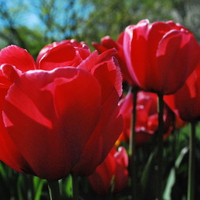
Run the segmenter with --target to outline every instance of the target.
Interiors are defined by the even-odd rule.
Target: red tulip
[[[114,147],[107,156],[105,160],[97,167],[93,174],[88,177],[90,183],[93,189],[100,195],[104,195],[108,194],[113,184],[114,188],[114,192],[119,192],[123,190],[127,186],[128,182],[128,169],[127,171],[128,163],[128,156],[124,147],[119,147],[117,151]]]
[[[100,44],[93,42],[92,45],[97,49],[99,53],[101,53],[109,49],[115,48],[117,51],[116,58],[119,63],[119,65],[121,69],[123,77],[123,79],[129,83],[130,85],[134,85],[133,80],[131,78],[127,68],[124,56],[123,45],[123,39],[124,33],[122,32],[119,36],[117,40],[118,41],[114,41],[110,36],[106,36],[101,39],[101,44]]]
[[[155,22],[150,24],[148,20],[142,20],[136,25],[131,25],[126,28],[124,32],[123,46],[124,50],[124,54],[126,61],[127,66],[131,77],[134,83],[136,83],[138,87],[147,91],[165,94],[171,94],[177,91],[181,87],[192,72],[196,66],[199,60],[200,50],[198,43],[194,37],[192,33],[182,26],[171,21],[163,22]]]
[[[147,142],[157,130],[158,128],[158,124],[157,95],[154,93],[152,93],[140,91],[138,94],[137,100],[136,113],[137,111],[136,118],[136,129],[135,127],[136,136],[135,134],[136,140],[136,145],[141,145]],[[133,102],[133,95],[130,91],[120,102],[120,112],[122,115],[124,119],[124,126],[122,134],[120,136],[119,141],[123,140],[124,141],[128,142],[130,137],[131,120],[132,116]],[[171,127],[173,120],[173,114],[171,110],[165,104],[164,109],[164,117],[163,115],[165,129],[164,131],[166,135],[170,129],[171,131],[172,125]]]
[[[8,46],[0,51],[1,68],[0,73],[0,106],[2,113],[0,116],[0,159],[9,166],[17,171],[35,175],[41,178],[56,180],[65,177],[69,173],[73,173],[77,175],[90,175],[95,169],[105,158],[114,144],[122,129],[122,118],[119,114],[118,101],[122,91],[121,86],[121,75],[113,59],[114,50],[109,50],[98,56],[96,51],[90,54],[84,61],[79,55],[80,50],[70,44],[65,44],[65,48],[61,45],[51,49],[41,58],[37,65],[27,51],[16,46]],[[56,57],[59,51],[59,58]]]
[[[74,52],[70,55],[73,55],[75,60],[82,60],[89,56],[90,54],[90,50],[87,45],[83,42],[80,43],[73,39],[69,40],[64,40],[60,42],[54,42],[51,44],[49,44],[42,48],[39,53],[37,59],[37,63],[41,62],[41,60],[58,62],[59,63],[63,61],[63,62],[70,61],[75,61],[70,56],[68,50],[69,52],[69,45],[74,47],[74,50],[77,52],[72,51]],[[63,56],[63,52],[66,52],[68,55],[65,57]],[[54,56],[53,59],[54,60],[52,60],[52,56]],[[76,54],[74,57],[73,53]],[[68,65],[71,63],[67,63]],[[80,61],[79,62],[80,64]]]
[[[171,95],[164,96],[164,100],[175,113],[183,120],[187,122],[200,119],[200,108],[199,104],[200,100],[200,61],[197,67],[194,71],[189,77],[186,82],[180,90],[178,90],[175,94]]]

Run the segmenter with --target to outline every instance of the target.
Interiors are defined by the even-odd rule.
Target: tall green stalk
[[[188,187],[187,200],[194,200],[195,198],[194,194],[195,184],[195,148],[196,144],[195,140],[196,130],[196,121],[192,121],[191,124],[191,128],[189,144],[189,160],[188,177]]]
[[[59,200],[60,198],[60,194],[59,185],[58,181],[51,181],[49,180],[47,181],[48,185],[49,192],[50,200]]]
[[[131,182],[132,200],[137,200],[137,193],[136,195],[137,190],[136,188],[137,182],[136,177],[136,166],[135,149],[135,144],[136,146],[135,138],[135,134],[136,118],[136,114],[137,96],[138,90],[133,88],[132,90],[133,98],[133,109],[132,113],[131,128],[130,138],[129,149],[130,155],[129,160],[130,172]]]
[[[163,189],[162,185],[163,175],[163,143],[164,125],[163,116],[164,106],[163,95],[159,93],[158,96],[158,117],[159,123],[158,127],[157,144],[157,167],[156,182],[157,186],[156,187],[156,200],[162,200],[162,195]]]
[[[73,200],[78,200],[79,198],[79,189],[78,180],[78,176],[74,175],[72,175],[72,180],[73,194]]]

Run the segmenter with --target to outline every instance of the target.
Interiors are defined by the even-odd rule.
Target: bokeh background
[[[94,41],[98,42],[104,35],[110,35],[113,39],[117,39],[118,35],[130,24],[135,24],[142,19],[148,18],[151,22],[159,20],[160,21],[173,20],[180,23],[193,32],[198,40],[200,40],[200,0],[127,0],[116,0],[112,1],[102,0],[30,0],[0,0],[0,49],[10,44],[15,44],[26,49],[35,57],[40,49],[46,44],[55,41],[59,41],[65,39],[74,38],[80,41],[84,41],[89,45]]]

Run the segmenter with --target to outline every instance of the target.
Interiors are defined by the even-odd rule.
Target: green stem
[[[72,180],[73,194],[73,200],[78,200],[79,198],[79,191],[78,180],[78,176],[74,175],[72,175]]]
[[[50,200],[59,200],[60,198],[60,194],[59,185],[58,181],[51,181],[49,180],[47,181],[48,185],[49,192]]]
[[[34,190],[33,179],[35,177],[28,175],[27,179],[28,177],[28,187],[29,185],[28,198],[26,199],[34,199],[34,192],[35,194]]]
[[[194,196],[195,182],[195,148],[196,144],[195,140],[196,130],[196,122],[194,121],[192,122],[191,123],[191,130],[190,134],[189,149],[189,160],[188,177],[188,189],[187,200],[194,200]]]
[[[133,98],[133,105],[131,125],[130,142],[129,142],[130,160],[129,159],[130,172],[132,195],[132,200],[136,200],[137,195],[136,194],[137,189],[136,188],[136,182],[137,184],[136,177],[136,163],[135,148],[136,144],[135,139],[135,135],[136,117],[136,112],[137,100],[137,96],[138,90],[133,88],[132,90]]]
[[[156,196],[156,200],[162,200],[162,194],[163,190],[162,186],[163,174],[163,142],[164,126],[163,115],[164,105],[163,96],[162,94],[158,94],[158,118],[159,122],[158,127],[157,144],[158,145],[157,148],[157,179]]]

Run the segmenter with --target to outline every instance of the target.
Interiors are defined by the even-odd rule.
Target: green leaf
[[[66,185],[65,190],[68,197],[72,197],[73,196],[72,191],[72,177],[73,176],[69,175],[66,180]]]
[[[167,183],[164,190],[163,199],[166,200],[171,200],[171,198],[172,190],[176,182],[176,175],[177,170],[179,167],[185,155],[188,151],[188,148],[186,147],[184,148],[183,148],[181,152],[177,158],[175,162],[175,164],[173,168],[171,170],[167,179]]]
[[[155,153],[151,153],[148,160],[146,165],[145,166],[141,179],[141,185],[144,190],[147,186],[148,181],[149,179],[149,175],[152,171],[152,168],[154,164],[153,160],[154,154]]]
[[[37,178],[39,177],[34,177],[34,181],[33,179],[34,183],[34,185],[35,195],[34,200],[40,200],[40,199],[42,195],[42,191],[44,184],[46,181],[47,180],[41,179]]]

